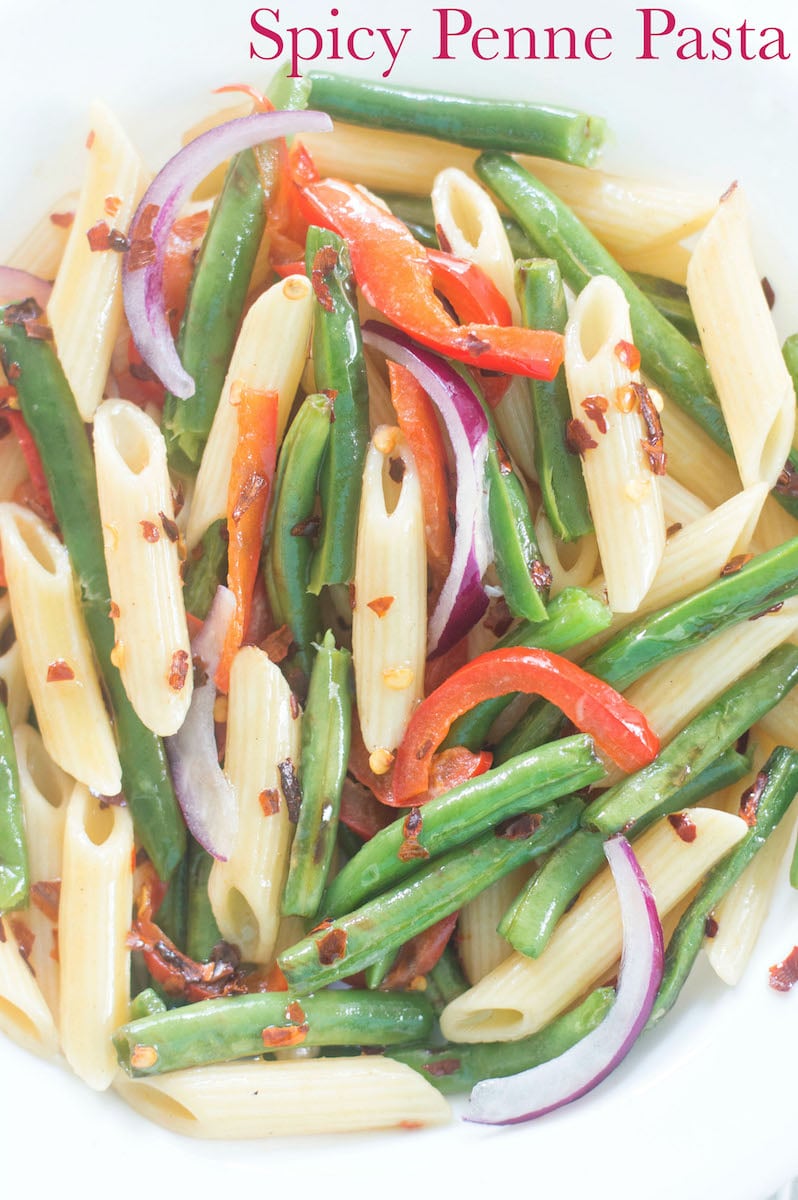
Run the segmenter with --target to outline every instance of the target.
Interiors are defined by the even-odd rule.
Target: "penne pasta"
[[[587,990],[607,975],[620,956],[622,935],[618,901],[609,871],[605,869],[584,889],[574,906],[562,917],[545,951],[536,960],[514,952],[485,978],[446,1007],[441,1017],[441,1032],[451,1041],[515,1040],[534,1033],[576,1001]],[[684,842],[668,819],[662,820],[635,841],[635,853],[652,889],[660,916],[665,916],[708,870],[743,837],[748,827],[740,817],[707,809],[689,810],[698,834],[693,842]]]
[[[59,953],[61,970],[60,1024],[62,1051],[75,1073],[91,1087],[101,1091],[110,1086],[118,1069],[111,1038],[112,1032],[127,1019],[130,996],[130,952],[128,945],[133,895],[134,844],[132,822],[128,809],[115,805],[102,806],[82,785],[76,785],[68,803],[65,825],[59,923]]]
[[[392,753],[399,744],[412,711],[423,695],[426,648],[426,602],[427,572],[423,504],[419,479],[411,449],[397,427],[379,426],[370,444],[364,467],[355,564],[352,644],[354,675],[361,731],[366,748],[372,753]]]
[[[570,543],[565,543],[556,538],[546,515],[541,508],[535,520],[535,532],[542,556],[552,573],[551,595],[554,596],[568,587],[585,587],[594,579],[599,562],[598,544],[594,534],[586,534]]]
[[[688,268],[688,292],[704,351],[719,397],[744,487],[762,481],[770,488],[775,485],[791,450],[795,424],[796,396],[754,261],[749,235],[746,203],[742,189],[736,184],[722,198],[718,210],[697,243]]]
[[[78,200],[78,192],[69,192],[58,199],[49,212],[39,219],[6,260],[8,266],[26,271],[45,280],[54,279],[59,268],[74,221]]]
[[[298,768],[301,724],[299,707],[278,667],[260,649],[247,646],[237,653],[231,670],[227,714],[227,743],[224,769],[234,789],[238,807],[238,828],[234,848],[227,862],[215,860],[209,878],[209,894],[214,915],[224,938],[240,947],[245,960],[261,963],[271,962],[281,920],[281,901],[296,816],[289,807],[296,801],[286,782]]]
[[[640,378],[629,359],[634,355],[628,304],[619,286],[607,277],[596,277],[583,289],[572,312],[565,334],[565,367],[573,417],[571,427],[579,442],[584,475],[611,609],[622,612],[635,612],[650,587],[659,565],[665,541],[664,519],[657,475],[665,470],[651,443],[652,434],[640,413],[644,408],[656,420],[651,397],[634,392]]]
[[[4,691],[4,700],[12,730],[26,720],[30,709],[31,699],[23,665],[21,649],[14,632],[9,595],[7,594],[0,598],[0,682]]]
[[[714,508],[737,493],[741,487],[740,478],[734,462],[698,427],[694,421],[675,405],[666,401],[660,416],[668,458],[668,473],[675,480],[687,488],[710,508]]]
[[[0,917],[0,1030],[24,1049],[44,1058],[56,1058],[59,1047],[59,1037],[53,1017],[35,978],[25,960],[22,943],[14,932],[15,919],[12,913]]]
[[[458,954],[467,980],[473,985],[495,968],[513,951],[510,945],[497,931],[498,924],[507,909],[526,883],[530,876],[530,867],[524,866],[511,872],[482,891],[461,910],[458,925]]]
[[[695,494],[690,488],[679,482],[669,473],[662,477],[660,482],[666,526],[666,530],[670,531],[673,525],[685,526],[710,512],[711,506]]]
[[[47,317],[54,336],[60,360],[84,421],[90,421],[101,399],[122,316],[120,245],[113,245],[115,233],[119,239],[127,229],[147,182],[140,157],[116,118],[102,105],[94,104],[90,113],[91,127],[88,143],[88,167],[77,208],[47,308]]]
[[[182,724],[192,697],[193,683],[190,646],[180,577],[179,534],[176,524],[164,440],[156,424],[136,406],[125,400],[106,400],[95,412],[94,443],[98,493],[115,633],[114,657],[127,694],[141,722],[160,736],[175,734]]]
[[[0,440],[0,501],[9,501],[15,499],[19,487],[28,477],[27,466],[17,438],[12,432],[7,432]]]
[[[38,723],[48,753],[61,768],[100,795],[116,795],[121,789],[121,770],[111,725],[103,700],[89,640],[78,604],[77,590],[66,549],[40,519],[31,512],[14,505],[0,505],[0,535],[13,620],[28,685]]]

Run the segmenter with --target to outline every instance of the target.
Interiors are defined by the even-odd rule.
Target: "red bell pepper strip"
[[[300,188],[301,204],[309,221],[335,231],[347,241],[356,281],[369,303],[419,342],[441,354],[484,370],[495,370],[550,380],[554,377],[563,359],[563,342],[560,334],[485,323],[457,324],[447,312],[435,291],[434,273],[425,248],[413,238],[407,227],[364,191],[342,180],[326,179]]]
[[[409,443],[417,468],[422,492],[428,562],[436,590],[439,591],[450,570],[453,545],[452,527],[449,518],[449,495],[447,483],[446,452],[435,409],[424,390],[409,370],[390,360],[388,365],[391,399],[400,428]]]
[[[272,488],[276,458],[278,396],[276,392],[243,387],[239,391],[238,416],[238,441],[233,455],[228,493],[228,586],[236,598],[236,610],[228,630],[216,675],[216,683],[220,691],[227,693],[232,660],[243,641],[249,623],[253,594],[257,577],[267,510]]]
[[[7,408],[2,412],[18,442],[26,463],[37,506],[41,516],[54,528],[57,524],[45,475],[38,449],[21,412],[15,409]]]
[[[458,670],[416,708],[397,753],[393,768],[393,790],[396,804],[415,804],[428,787],[433,754],[446,736],[454,720],[484,700],[513,692],[536,693],[557,705],[578,728],[592,736],[598,747],[626,772],[638,770],[653,760],[659,751],[659,741],[642,714],[612,687],[556,654],[543,650],[519,647],[487,651]]]
[[[431,269],[434,288],[448,300],[461,322],[508,326],[512,324],[511,310],[505,298],[486,273],[476,264],[441,250],[427,248],[426,253]]]
[[[427,974],[435,967],[447,945],[455,928],[460,911],[455,911],[432,926],[411,938],[400,950],[395,961],[380,986],[386,990],[404,990],[410,988],[416,979]]]

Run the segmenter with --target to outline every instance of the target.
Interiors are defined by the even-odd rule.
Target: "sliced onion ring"
[[[5,266],[0,266],[0,305],[19,302],[32,297],[41,309],[45,309],[49,300],[52,289],[52,283],[22,269]]]
[[[455,533],[451,567],[429,622],[428,637],[428,654],[442,654],[462,638],[478,621],[488,606],[488,596],[481,580],[493,557],[492,542],[486,513],[485,466],[488,450],[488,422],[479,400],[462,376],[437,355],[418,346],[400,330],[375,321],[367,321],[363,328],[363,340],[409,370],[427,392],[440,413],[447,430],[455,458],[456,472]]]
[[[232,851],[238,822],[234,791],[219,765],[214,724],[214,707],[216,696],[214,678],[229,625],[236,609],[236,601],[232,592],[220,585],[202,628],[191,642],[192,658],[201,658],[206,678],[200,685],[195,684],[189,708],[183,724],[176,734],[164,739],[176,795],[189,831],[204,849],[219,861],[226,861]]]
[[[167,162],[146,191],[131,223],[129,234],[130,247],[123,256],[123,300],[128,323],[136,346],[143,360],[172,394],[184,400],[195,393],[194,381],[183,368],[175,347],[164,306],[163,291],[164,262],[169,231],[182,206],[199,183],[215,168],[232,155],[274,139],[307,132],[323,132],[332,129],[332,121],[326,113],[310,111],[274,111],[254,114],[226,122],[194,138]]]
[[[650,887],[629,843],[623,836],[618,835],[605,842],[604,849],[617,889],[623,927],[623,950],[615,1002],[605,1018],[591,1033],[560,1056],[514,1076],[485,1080],[474,1086],[465,1120],[486,1124],[513,1124],[536,1118],[578,1099],[597,1085],[620,1064],[645,1026],[654,1003],[662,977],[664,952],[662,928]]]

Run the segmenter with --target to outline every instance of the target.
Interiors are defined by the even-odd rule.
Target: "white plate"
[[[59,1068],[32,1060],[4,1041],[0,1046],[0,1130],[33,1195],[57,1194],[71,1175],[85,1196],[112,1196],[248,1194],[262,1187],[274,1195],[402,1197],[415,1191],[481,1198],[499,1189],[548,1198],[592,1197],[760,1200],[798,1172],[794,1085],[798,1048],[798,994],[778,995],[767,987],[767,967],[798,943],[798,896],[783,885],[744,982],[731,993],[700,966],[665,1026],[643,1040],[620,1070],[588,1098],[531,1126],[489,1130],[455,1123],[431,1132],[230,1145],[187,1142],[146,1124],[110,1097],[91,1094]],[[736,177],[745,183],[756,216],[761,267],[777,289],[777,316],[782,334],[798,328],[798,237],[795,224],[798,18],[785,2],[743,6],[722,1],[678,5],[678,26],[754,23],[782,26],[792,58],[788,63],[679,61],[671,38],[658,61],[638,61],[640,18],[633,0],[537,5],[458,0],[479,25],[608,27],[614,35],[612,59],[602,62],[477,62],[463,51],[457,61],[435,62],[435,0],[385,7],[366,0],[339,0],[341,26],[380,24],[411,28],[392,75],[396,81],[586,106],[609,117],[617,138],[606,160],[614,166],[675,182],[709,181],[721,191]],[[204,106],[209,87],[231,81],[265,82],[272,68],[249,60],[251,4],[203,0],[139,0],[130,4],[96,5],[93,0],[14,5],[3,3],[0,109],[3,113],[0,254],[11,246],[33,216],[68,186],[77,184],[88,100],[101,95],[126,122],[152,163]],[[283,25],[330,26],[330,4],[282,0]]]

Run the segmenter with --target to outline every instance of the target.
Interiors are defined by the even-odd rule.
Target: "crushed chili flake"
[[[697,833],[697,827],[691,818],[684,812],[670,814],[668,817],[669,822],[681,840],[686,843],[691,843],[696,839]]]
[[[8,326],[17,325],[26,325],[42,316],[43,310],[34,298],[28,298],[21,302],[6,306],[3,310],[3,323]],[[6,367],[6,373],[9,379],[19,379],[19,368],[18,364],[15,373]]]
[[[529,570],[531,579],[536,589],[543,591],[551,587],[553,580],[552,572],[548,565],[537,559],[530,564]]]
[[[658,411],[647,388],[642,384],[632,383],[632,387],[637,394],[640,412],[646,426],[647,438],[641,440],[641,445],[647,457],[652,474],[661,476],[666,474],[667,458],[664,448],[664,435]]]
[[[295,1000],[290,1003],[287,1008],[285,1013],[286,1019],[295,1024],[303,1024],[306,1020],[306,1015],[299,1001]]]
[[[592,420],[601,434],[606,434],[607,430],[607,424],[605,415],[608,410],[608,403],[606,398],[601,395],[592,395],[587,397],[581,402],[581,406],[590,420]]]
[[[297,823],[302,800],[302,793],[295,767],[290,757],[277,764],[277,768],[280,776],[283,794],[285,798],[289,819],[293,825]]]
[[[110,195],[105,197],[104,206],[104,210],[108,216],[115,217],[119,211],[122,203],[121,197],[114,195]]]
[[[319,961],[322,966],[328,966],[343,958],[346,952],[347,934],[345,930],[340,928],[332,928],[317,941],[317,950]]]
[[[780,601],[771,606],[759,613],[753,615],[748,618],[749,621],[757,620],[767,615],[778,613],[784,607],[784,602]]]
[[[12,362],[7,365],[5,369],[8,380],[18,380],[21,375],[21,368],[18,362]]]
[[[30,340],[49,341],[53,341],[53,334],[52,330],[48,325],[38,322],[31,321],[24,324],[25,334]]]
[[[484,622],[485,627],[499,639],[509,630],[514,618],[503,595],[491,600]]]
[[[294,693],[291,691],[289,704],[292,720],[297,720],[301,714],[301,707],[299,701]]]
[[[461,1068],[461,1060],[454,1058],[444,1058],[423,1065],[423,1070],[428,1074],[435,1078],[445,1077],[455,1073]]]
[[[639,350],[634,344],[624,340],[620,340],[616,345],[614,349],[615,355],[622,365],[626,367],[633,372],[639,369],[641,362],[641,356]]]
[[[373,611],[379,619],[384,617],[394,603],[395,597],[391,596],[382,596],[376,598],[371,601],[367,602],[367,607]]]
[[[178,518],[185,504],[185,493],[182,481],[178,481],[176,485],[171,488],[171,493],[173,505],[174,516]]]
[[[424,847],[420,845],[418,840],[422,831],[423,821],[421,811],[417,806],[412,806],[403,823],[403,841],[397,853],[398,860],[405,862],[417,859],[429,859],[429,851]]]
[[[682,522],[675,522],[666,528],[666,539],[670,538],[680,531],[683,527]]]
[[[180,649],[173,652],[168,679],[168,685],[171,690],[177,692],[181,691],[184,687],[188,672],[189,660],[189,655],[187,651]]]
[[[61,880],[52,880],[50,881],[38,881],[31,886],[30,893],[32,904],[44,914],[47,919],[54,923],[57,922],[61,887]]]
[[[118,252],[127,252],[130,248],[130,244],[124,233],[115,228],[110,227],[106,221],[99,220],[87,232],[87,237],[91,251],[98,252],[112,250]]]
[[[354,612],[356,605],[356,587],[353,581],[349,583],[348,591],[350,610]]]
[[[35,936],[27,924],[20,917],[10,917],[9,922],[12,932],[17,942],[20,955],[29,967],[33,970],[30,963],[30,957],[35,940]]]
[[[259,794],[258,799],[262,810],[265,816],[275,815],[279,812],[280,806],[280,799],[278,789],[267,788],[262,790]]]
[[[739,809],[739,815],[749,827],[754,827],[757,822],[758,809],[769,778],[767,771],[760,771],[751,785],[741,794]]]
[[[90,129],[87,135],[85,144],[86,148],[90,150],[94,144],[95,138],[95,131],[92,129]]]
[[[238,523],[258,497],[268,486],[268,479],[258,472],[253,472],[243,484],[231,513],[231,518],[234,523]]]
[[[261,1035],[264,1047],[269,1050],[290,1048],[301,1044],[307,1037],[309,1027],[306,1022],[305,1025],[279,1026],[266,1027],[262,1030]]]
[[[798,980],[798,946],[795,946],[785,959],[769,968],[769,984],[775,990],[785,992],[789,991]]]
[[[293,634],[288,624],[283,624],[278,629],[271,632],[262,643],[262,649],[273,663],[278,664],[286,659],[293,643]]]
[[[795,469],[790,461],[788,460],[780,473],[774,488],[775,493],[792,497],[798,496],[798,473]]]
[[[193,682],[194,688],[198,689],[204,686],[208,680],[208,672],[207,663],[198,655],[194,655],[192,659],[193,677]]]
[[[75,679],[75,673],[72,667],[63,659],[58,659],[48,665],[46,679],[46,683],[57,682],[70,681]]]
[[[769,310],[773,309],[776,299],[775,292],[768,278],[764,276],[761,281],[761,285]]]
[[[51,213],[49,218],[52,224],[60,228],[68,229],[73,224],[75,216],[75,212],[68,211],[64,212],[55,212]]]
[[[497,438],[496,445],[497,455],[501,474],[505,476],[513,474],[513,468],[512,463],[502,442]]]
[[[159,512],[159,516],[165,534],[170,542],[174,543],[178,542],[180,535],[179,529],[177,523],[172,519],[166,516],[165,512]]]
[[[111,600],[109,606],[109,616],[113,619],[118,619],[120,615],[120,609],[118,605],[115,601]]]
[[[321,521],[319,516],[313,515],[296,523],[290,530],[291,536],[298,537],[316,537],[320,529]]]
[[[639,403],[638,395],[634,387],[630,385],[627,385],[616,389],[615,398],[615,406],[621,413],[628,414],[636,410]]]
[[[130,243],[127,258],[127,266],[130,271],[136,271],[144,268],[155,262],[157,257],[157,249],[154,239],[138,237]]]
[[[157,1050],[154,1046],[136,1043],[133,1048],[130,1055],[130,1064],[133,1069],[139,1071],[151,1070],[157,1063],[159,1056]]]
[[[737,554],[721,567],[720,577],[724,577],[735,574],[743,568],[753,557],[751,553]]]
[[[491,349],[490,343],[481,339],[470,331],[463,340],[464,348],[471,354],[477,357]]]
[[[139,522],[142,529],[144,539],[149,543],[154,544],[158,542],[160,538],[160,532],[157,526],[152,522],[148,520],[143,520]]]
[[[337,250],[332,246],[326,246],[319,249],[314,257],[311,274],[311,282],[315,296],[323,310],[331,314],[334,310],[334,303],[327,280],[328,276],[335,270],[338,265],[339,258]]]
[[[392,481],[397,484],[401,484],[405,474],[406,468],[405,460],[400,456],[389,458],[389,467],[388,474]]]
[[[566,423],[565,434],[565,446],[569,453],[582,456],[587,450],[597,448],[598,443],[593,438],[582,421],[573,417]]]
[[[498,837],[508,840],[524,840],[532,836],[540,827],[542,820],[541,814],[536,813],[525,813],[518,817],[508,819],[497,826],[495,832]]]
[[[716,937],[719,929],[718,921],[711,915],[706,918],[704,930],[705,936],[710,939]]]

